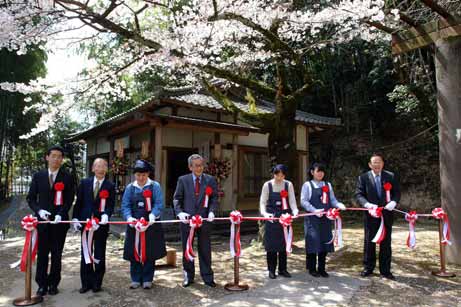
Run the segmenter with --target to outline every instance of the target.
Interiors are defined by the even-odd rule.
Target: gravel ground
[[[449,270],[457,274],[456,278],[445,279],[432,276],[429,272],[438,268],[438,234],[434,221],[417,222],[417,249],[412,251],[406,248],[405,243],[408,229],[405,223],[397,223],[393,229],[393,273],[398,278],[394,281],[384,280],[377,275],[370,278],[360,278],[363,232],[359,219],[349,219],[346,215],[343,233],[345,247],[329,256],[327,268],[332,276],[328,279],[314,279],[305,272],[305,256],[300,224],[295,227],[296,233],[293,254],[289,256],[288,267],[294,278],[290,279],[278,278],[274,280],[267,280],[265,253],[260,244],[250,242],[254,236],[242,236],[243,255],[240,262],[241,282],[249,285],[251,290],[240,293],[232,293],[223,289],[224,284],[233,280],[233,261],[228,252],[228,242],[224,237],[222,241],[213,242],[213,267],[218,288],[204,286],[196,268],[196,284],[186,289],[181,287],[182,271],[180,267],[171,269],[162,268],[156,271],[153,289],[147,290],[129,290],[129,264],[122,259],[122,242],[111,235],[108,243],[107,254],[107,269],[102,292],[95,294],[91,292],[82,295],[77,292],[80,286],[79,273],[80,254],[79,249],[79,236],[69,232],[63,256],[63,275],[58,296],[47,296],[41,306],[71,307],[76,306],[182,306],[192,304],[215,306],[392,306],[461,306],[461,266],[450,265]],[[11,219],[8,238],[0,243],[0,306],[10,306],[13,299],[22,295],[24,286],[24,274],[17,269],[10,269],[9,264],[17,260],[22,249],[23,235],[18,222],[28,211],[23,206]],[[180,265],[181,254],[179,244],[168,245],[178,250],[178,264]],[[37,285],[33,281],[33,292]],[[160,260],[157,264],[162,264],[165,260]]]

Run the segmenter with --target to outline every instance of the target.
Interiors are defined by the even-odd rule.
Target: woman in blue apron
[[[163,208],[163,198],[160,186],[158,182],[149,179],[149,173],[154,169],[147,161],[141,160],[136,160],[134,168],[135,181],[131,183],[126,187],[122,200],[122,213],[125,220],[134,223],[127,225],[125,238],[123,259],[130,261],[131,289],[135,289],[141,286],[145,289],[151,289],[155,268],[155,261],[166,255],[166,250],[163,230],[161,224],[152,222],[159,219]],[[142,218],[149,222],[146,226],[137,222]]]
[[[287,167],[279,163],[272,169],[273,179],[266,182],[263,186],[260,201],[260,209],[261,215],[267,218],[278,217],[285,213],[289,213],[296,216],[298,212],[294,190],[292,183],[285,179],[287,172]],[[287,270],[287,258],[286,247],[283,228],[279,221],[274,221],[266,221],[265,226],[264,243],[267,254],[267,262],[269,274],[269,278],[274,279],[276,278],[275,272],[278,259],[278,274],[287,277],[292,277]],[[288,197],[286,197],[287,205],[287,209],[283,210],[281,191],[284,190],[288,192]]]
[[[301,206],[308,212],[318,213],[318,215],[304,217],[305,242],[306,246],[306,267],[311,275],[315,277],[328,277],[325,267],[327,253],[334,251],[333,243],[329,243],[332,239],[332,221],[327,218],[325,214],[320,214],[331,208],[338,208],[342,210],[347,208],[336,199],[332,187],[330,183],[324,181],[325,171],[325,166],[321,163],[313,163],[309,170],[310,181],[305,182],[302,187],[301,196]],[[328,189],[326,203],[322,202],[322,195],[324,191],[321,188],[327,185]]]

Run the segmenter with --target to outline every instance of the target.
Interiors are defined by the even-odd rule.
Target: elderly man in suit
[[[98,158],[93,161],[92,170],[95,175],[88,178],[82,179],[78,188],[76,203],[73,212],[73,227],[76,232],[83,227],[76,221],[84,221],[94,217],[100,220],[99,227],[94,233],[93,237],[94,247],[94,263],[86,263],[82,247],[81,257],[80,274],[82,286],[78,292],[84,293],[92,289],[93,292],[100,292],[105,271],[105,262],[106,242],[108,237],[109,225],[107,224],[113,212],[115,200],[115,188],[114,184],[105,178],[108,170],[108,162],[102,158]]]
[[[52,146],[47,150],[46,159],[49,168],[38,172],[33,177],[27,197],[28,206],[33,210],[40,221],[52,221],[49,223],[39,224],[37,228],[38,232],[38,246],[36,276],[36,281],[39,287],[37,291],[37,295],[43,296],[47,294],[54,295],[58,294],[58,286],[61,279],[61,263],[62,253],[69,225],[58,223],[62,220],[68,220],[68,212],[72,205],[74,197],[74,190],[73,181],[71,175],[61,168],[64,156],[64,149],[59,146]],[[51,253],[51,266],[48,274],[48,261]]]
[[[206,219],[201,227],[196,230],[198,241],[198,249],[200,270],[201,276],[205,284],[211,287],[216,287],[211,266],[211,243],[210,239],[211,223],[215,216],[214,212],[216,211],[218,206],[217,183],[214,177],[203,173],[204,167],[204,162],[202,157],[197,154],[193,154],[188,159],[190,174],[181,176],[178,180],[173,202],[175,211],[177,216],[183,223],[180,227],[183,251],[184,255],[190,230],[189,219],[191,216],[198,215]],[[183,287],[187,287],[193,283],[195,271],[194,262],[187,259],[183,256],[183,260],[184,278]],[[210,187],[213,193],[209,196],[208,205],[206,206],[204,201],[205,197],[205,190]]]
[[[370,171],[363,174],[358,177],[355,195],[356,201],[364,207],[372,211],[380,207],[384,207],[382,214],[386,231],[385,237],[380,244],[379,257],[379,269],[382,277],[393,280],[395,278],[391,271],[391,239],[393,220],[393,213],[392,211],[400,200],[400,189],[399,182],[395,175],[391,172],[383,170],[384,166],[384,159],[382,155],[376,153],[371,156],[369,164]],[[379,229],[381,219],[373,216],[365,211],[364,220],[364,227],[365,231],[364,242],[364,256],[363,261],[365,269],[361,272],[361,276],[366,277],[372,275],[376,264],[376,244],[372,241]],[[390,199],[386,199],[386,192],[384,188],[386,185],[391,188],[389,192]]]

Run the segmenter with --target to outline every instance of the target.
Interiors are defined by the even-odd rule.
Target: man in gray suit
[[[183,222],[180,226],[183,254],[183,259],[184,279],[183,286],[186,287],[193,283],[195,271],[194,262],[187,259],[184,256],[187,245],[187,240],[190,232],[189,219],[191,216],[198,215],[205,219],[202,226],[195,231],[198,241],[198,250],[200,270],[201,276],[205,284],[211,287],[216,287],[213,276],[213,271],[211,268],[211,247],[210,234],[213,220],[215,216],[214,212],[217,210],[218,204],[217,183],[214,177],[203,173],[204,167],[204,162],[202,157],[197,154],[193,154],[188,159],[188,163],[191,174],[186,175],[179,177],[174,195],[173,203],[177,217]],[[205,206],[205,192],[208,187],[212,189],[212,193],[209,197],[207,206]]]

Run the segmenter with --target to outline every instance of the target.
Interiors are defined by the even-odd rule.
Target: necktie
[[[198,196],[200,191],[200,179],[197,177],[195,180],[195,196]]]
[[[99,191],[100,184],[98,180],[97,180],[95,184],[93,193],[94,199],[96,199]]]
[[[53,175],[51,172],[49,175],[49,181],[50,189],[54,188],[53,187],[54,180],[53,179]]]
[[[375,178],[376,188],[378,197],[381,198],[382,191],[381,188],[381,182],[380,177],[378,174]]]

